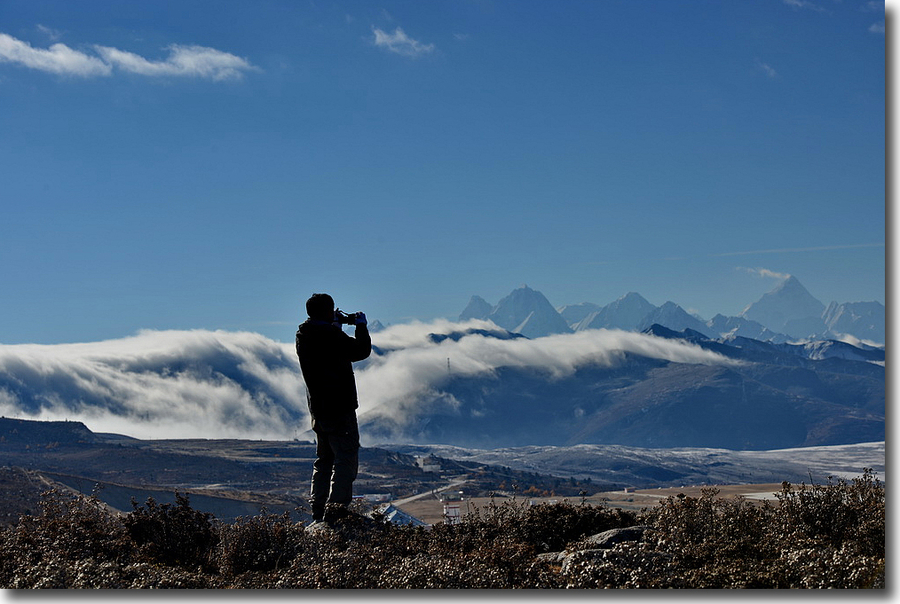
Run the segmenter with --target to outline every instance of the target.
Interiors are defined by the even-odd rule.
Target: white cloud
[[[148,331],[129,338],[92,343],[49,345],[0,345],[0,415],[35,419],[83,421],[93,431],[122,433],[141,438],[310,438],[306,394],[293,344],[276,342],[253,332],[195,331]],[[434,403],[452,405],[457,402],[443,390],[449,377],[447,359],[454,377],[488,375],[504,367],[530,368],[554,379],[566,377],[585,364],[615,365],[628,353],[691,364],[728,364],[734,362],[692,344],[631,332],[599,330],[534,339],[503,340],[476,334],[434,341],[428,334],[447,334],[473,328],[497,331],[495,324],[483,321],[456,323],[445,320],[393,326],[373,336],[375,345],[387,352],[355,365],[361,414],[401,418],[407,410]]]
[[[783,0],[783,3],[796,9],[810,9],[816,11],[824,11],[824,8],[808,0]]]
[[[291,438],[309,429],[304,387],[292,345],[278,343],[252,333],[193,331],[144,332],[131,338],[83,344],[0,346],[0,414],[41,419],[77,419],[96,431],[116,431],[137,437]]]
[[[868,31],[873,33],[880,34],[885,34],[885,22],[884,21],[875,23],[870,26]]]
[[[757,268],[739,267],[739,269],[764,278],[773,278],[783,280],[790,278],[791,275],[787,273],[782,273],[763,268]]]
[[[709,255],[712,257],[722,257],[742,255],[769,254],[805,252],[827,251],[853,249],[873,248],[884,247],[885,243],[869,243],[865,244],[848,244],[810,247],[792,248],[784,248],[728,252]]]
[[[757,63],[757,68],[761,70],[767,77],[772,78],[777,78],[777,73],[774,68],[766,63],[757,60],[756,65]]]
[[[29,44],[0,32],[0,62],[16,63],[26,67],[52,73],[85,77],[110,76],[114,70],[153,77],[168,76],[193,77],[217,81],[241,78],[245,72],[257,69],[246,60],[233,54],[206,47],[191,45],[172,45],[167,48],[169,54],[164,61],[152,61],[134,53],[110,47],[96,45],[92,47],[99,57],[75,50],[61,43],[54,44],[47,49],[34,48]],[[55,32],[46,27],[48,35]]]
[[[48,37],[52,41],[56,42],[62,37],[62,33],[58,30],[45,26],[41,24],[37,24],[37,29]]]
[[[48,49],[35,49],[29,44],[5,34],[0,33],[0,62],[18,63],[26,67],[52,73],[85,77],[110,75],[112,70],[110,66],[98,58],[73,49],[61,43],[52,44]]]
[[[123,71],[150,76],[187,76],[211,79],[216,81],[241,78],[244,72],[253,69],[249,62],[232,54],[207,47],[173,45],[168,47],[169,55],[164,61],[152,61],[133,53],[109,47],[94,46],[105,62]]]
[[[440,320],[430,323],[416,323],[394,326],[376,334],[376,345],[394,351],[382,356],[374,357],[357,372],[357,381],[360,394],[360,413],[369,416],[387,416],[402,424],[409,418],[410,410],[426,401],[438,400],[441,404],[452,404],[456,401],[441,391],[450,377],[488,375],[503,367],[529,368],[557,379],[572,375],[578,367],[590,364],[613,366],[621,362],[627,353],[688,364],[730,364],[734,362],[720,355],[682,341],[665,339],[645,334],[615,330],[591,330],[532,339],[521,338],[506,340],[474,334],[455,339],[448,338],[436,343],[426,337],[431,333],[445,334],[466,329],[498,330],[497,326],[490,322],[473,320],[461,324]]]
[[[432,52],[435,48],[434,44],[424,44],[407,36],[407,34],[398,26],[392,34],[387,33],[380,29],[373,27],[374,39],[375,45],[391,52],[405,56],[416,57]]]

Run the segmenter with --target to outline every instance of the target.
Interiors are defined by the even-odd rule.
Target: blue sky
[[[605,304],[633,290],[657,305],[670,300],[705,317],[736,314],[777,284],[776,275],[793,274],[823,303],[885,299],[885,17],[883,5],[862,0],[657,1],[213,2],[122,2],[2,0],[0,21],[0,343],[92,341],[127,336],[143,329],[216,329],[252,331],[290,342],[309,293],[327,290],[346,311],[361,310],[384,323],[457,316],[474,293],[493,303],[523,283],[541,291],[557,306],[586,301]]]

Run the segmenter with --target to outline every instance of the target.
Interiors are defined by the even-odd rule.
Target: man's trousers
[[[316,435],[317,445],[316,451],[317,457],[313,467],[311,491],[311,506],[314,520],[323,520],[327,504],[349,505],[352,499],[352,484],[358,474],[358,453],[360,446],[357,420],[354,413],[337,423],[315,422],[313,428]]]

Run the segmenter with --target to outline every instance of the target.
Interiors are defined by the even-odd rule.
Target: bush
[[[218,563],[222,572],[233,575],[249,571],[269,571],[288,567],[302,549],[303,529],[291,521],[290,514],[286,512],[281,516],[266,514],[250,517],[241,517],[231,524],[224,524],[219,528]]]
[[[213,514],[197,511],[190,507],[189,497],[175,493],[176,503],[159,505],[151,496],[144,505],[139,505],[132,499],[133,510],[125,519],[125,526],[130,537],[137,546],[141,557],[149,561],[171,566],[211,569],[214,565],[211,556],[220,537],[213,525]]]
[[[40,505],[41,513],[36,516],[23,516],[17,525],[4,532],[3,554],[11,553],[15,556],[39,557],[44,552],[52,552],[55,556],[69,560],[80,560],[88,558],[103,560],[120,560],[131,555],[133,548],[120,518],[110,512],[96,496],[72,495],[54,489],[43,494]]]
[[[883,483],[875,477],[871,469],[867,468],[862,476],[851,481],[829,477],[826,485],[803,485],[798,489],[792,489],[789,483],[783,483],[782,492],[777,495],[780,505],[780,522],[779,531],[785,534],[793,534],[795,538],[822,542],[834,548],[849,547],[866,556],[885,557],[885,491]]]
[[[476,543],[485,540],[507,537],[532,547],[538,553],[563,550],[568,544],[584,537],[611,529],[635,525],[638,516],[633,512],[589,505],[575,505],[567,501],[561,503],[532,505],[512,499],[498,505],[493,501],[485,508],[476,508],[465,517],[464,521],[454,532],[477,536]]]
[[[851,482],[829,480],[827,485],[784,485],[776,504],[750,502],[740,498],[720,499],[715,489],[704,490],[699,497],[672,497],[641,513],[567,503],[533,506],[512,501],[475,510],[458,524],[425,527],[393,526],[376,514],[368,516],[351,509],[335,520],[333,529],[309,532],[286,516],[262,514],[226,524],[190,507],[188,497],[177,495],[175,504],[158,504],[151,499],[124,516],[111,513],[95,498],[46,493],[39,516],[23,516],[17,525],[0,531],[0,587],[13,588],[510,588],[709,588],[759,588],[884,587],[884,553],[885,500],[883,484],[869,472]],[[598,548],[585,537],[638,523],[644,539]]]
[[[535,547],[538,552],[560,551],[570,543],[592,535],[616,528],[628,527],[637,524],[637,513],[616,508],[609,508],[587,505],[574,505],[567,502],[553,504],[542,504],[528,508],[519,522],[515,523],[513,534],[522,541]]]
[[[646,514],[646,519],[654,528],[651,535],[656,550],[671,553],[673,565],[687,587],[757,587],[780,588],[816,587],[881,587],[884,581],[885,500],[883,484],[875,478],[870,469],[866,469],[863,476],[850,482],[829,480],[827,485],[802,485],[795,487],[783,482],[777,505],[756,505],[741,498],[718,499],[716,489],[704,490],[699,498],[671,497]]]
[[[55,489],[42,494],[41,511],[37,516],[22,516],[18,524],[0,533],[0,584],[5,587],[18,588],[64,588],[85,585],[86,567],[114,566],[130,559],[135,550],[120,517],[110,513],[95,496],[71,495]]]

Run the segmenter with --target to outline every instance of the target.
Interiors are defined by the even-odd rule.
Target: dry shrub
[[[883,483],[875,477],[872,469],[866,469],[861,477],[848,481],[829,477],[826,485],[801,485],[793,489],[789,483],[783,483],[781,492],[777,496],[780,503],[779,524],[778,530],[783,534],[825,543],[835,548],[848,547],[863,555],[883,558],[885,554],[885,491]]]
[[[514,536],[535,547],[538,552],[560,551],[569,544],[585,537],[612,529],[632,526],[637,523],[637,514],[626,510],[587,505],[574,505],[568,502],[553,504],[542,504],[528,508],[520,522],[516,523],[513,532]]]
[[[601,507],[565,503],[530,507],[513,501],[476,510],[457,525],[438,525],[428,528],[390,525],[381,517],[352,510],[336,520],[332,529],[309,531],[282,516],[263,514],[228,524],[215,522],[211,515],[191,509],[187,497],[177,497],[175,505],[160,505],[151,500],[122,517],[108,512],[95,498],[46,494],[40,516],[23,516],[18,525],[0,531],[0,586],[16,588],[144,588],[163,587],[222,588],[661,588],[757,588],[884,587],[885,496],[883,484],[868,470],[861,478],[818,485],[784,486],[776,504],[755,505],[740,498],[718,499],[715,489],[704,490],[699,498],[673,497],[640,514]],[[649,526],[642,540],[618,543],[604,550],[588,544],[586,537],[611,529],[637,524]],[[539,554],[564,550],[559,556]]]
[[[689,587],[672,564],[672,555],[658,551],[648,543],[629,542],[618,544],[612,549],[575,551],[566,561],[563,567],[563,574],[566,579],[566,587],[571,589],[602,588],[668,588]]]
[[[55,557],[67,560],[80,560],[90,558],[101,560],[121,560],[131,555],[133,548],[120,517],[110,512],[96,496],[72,495],[55,489],[44,493],[40,504],[41,512],[38,516],[22,516],[17,525],[5,531],[2,550],[3,558],[10,556],[14,558],[30,560],[36,557],[41,558],[51,553]]]
[[[256,516],[238,518],[234,523],[221,525],[219,529],[218,564],[221,571],[230,575],[235,575],[249,571],[269,571],[288,567],[302,549],[303,528],[292,521],[288,511],[282,515],[262,514]]]
[[[631,526],[637,523],[637,516],[634,512],[591,505],[577,505],[567,502],[531,506],[525,501],[507,500],[498,506],[493,499],[487,507],[473,509],[461,524],[454,528],[451,538],[461,542],[460,547],[467,549],[500,538],[507,538],[530,546],[538,553],[563,550],[567,545],[582,538],[614,528]]]
[[[214,516],[210,513],[191,509],[188,496],[175,493],[176,504],[158,504],[151,496],[143,506],[132,500],[133,511],[125,517],[125,527],[143,559],[169,566],[179,566],[193,569],[199,567],[206,569],[213,568],[214,564],[212,557],[220,536],[213,525]]]
[[[700,498],[670,497],[645,516],[654,529],[650,535],[656,550],[670,553],[683,587],[797,588],[802,587],[884,587],[885,500],[884,485],[867,468],[861,477],[850,481],[830,479],[826,485],[800,485],[796,488],[785,482],[776,505],[754,505],[742,498],[718,499],[716,489],[703,490]]]

